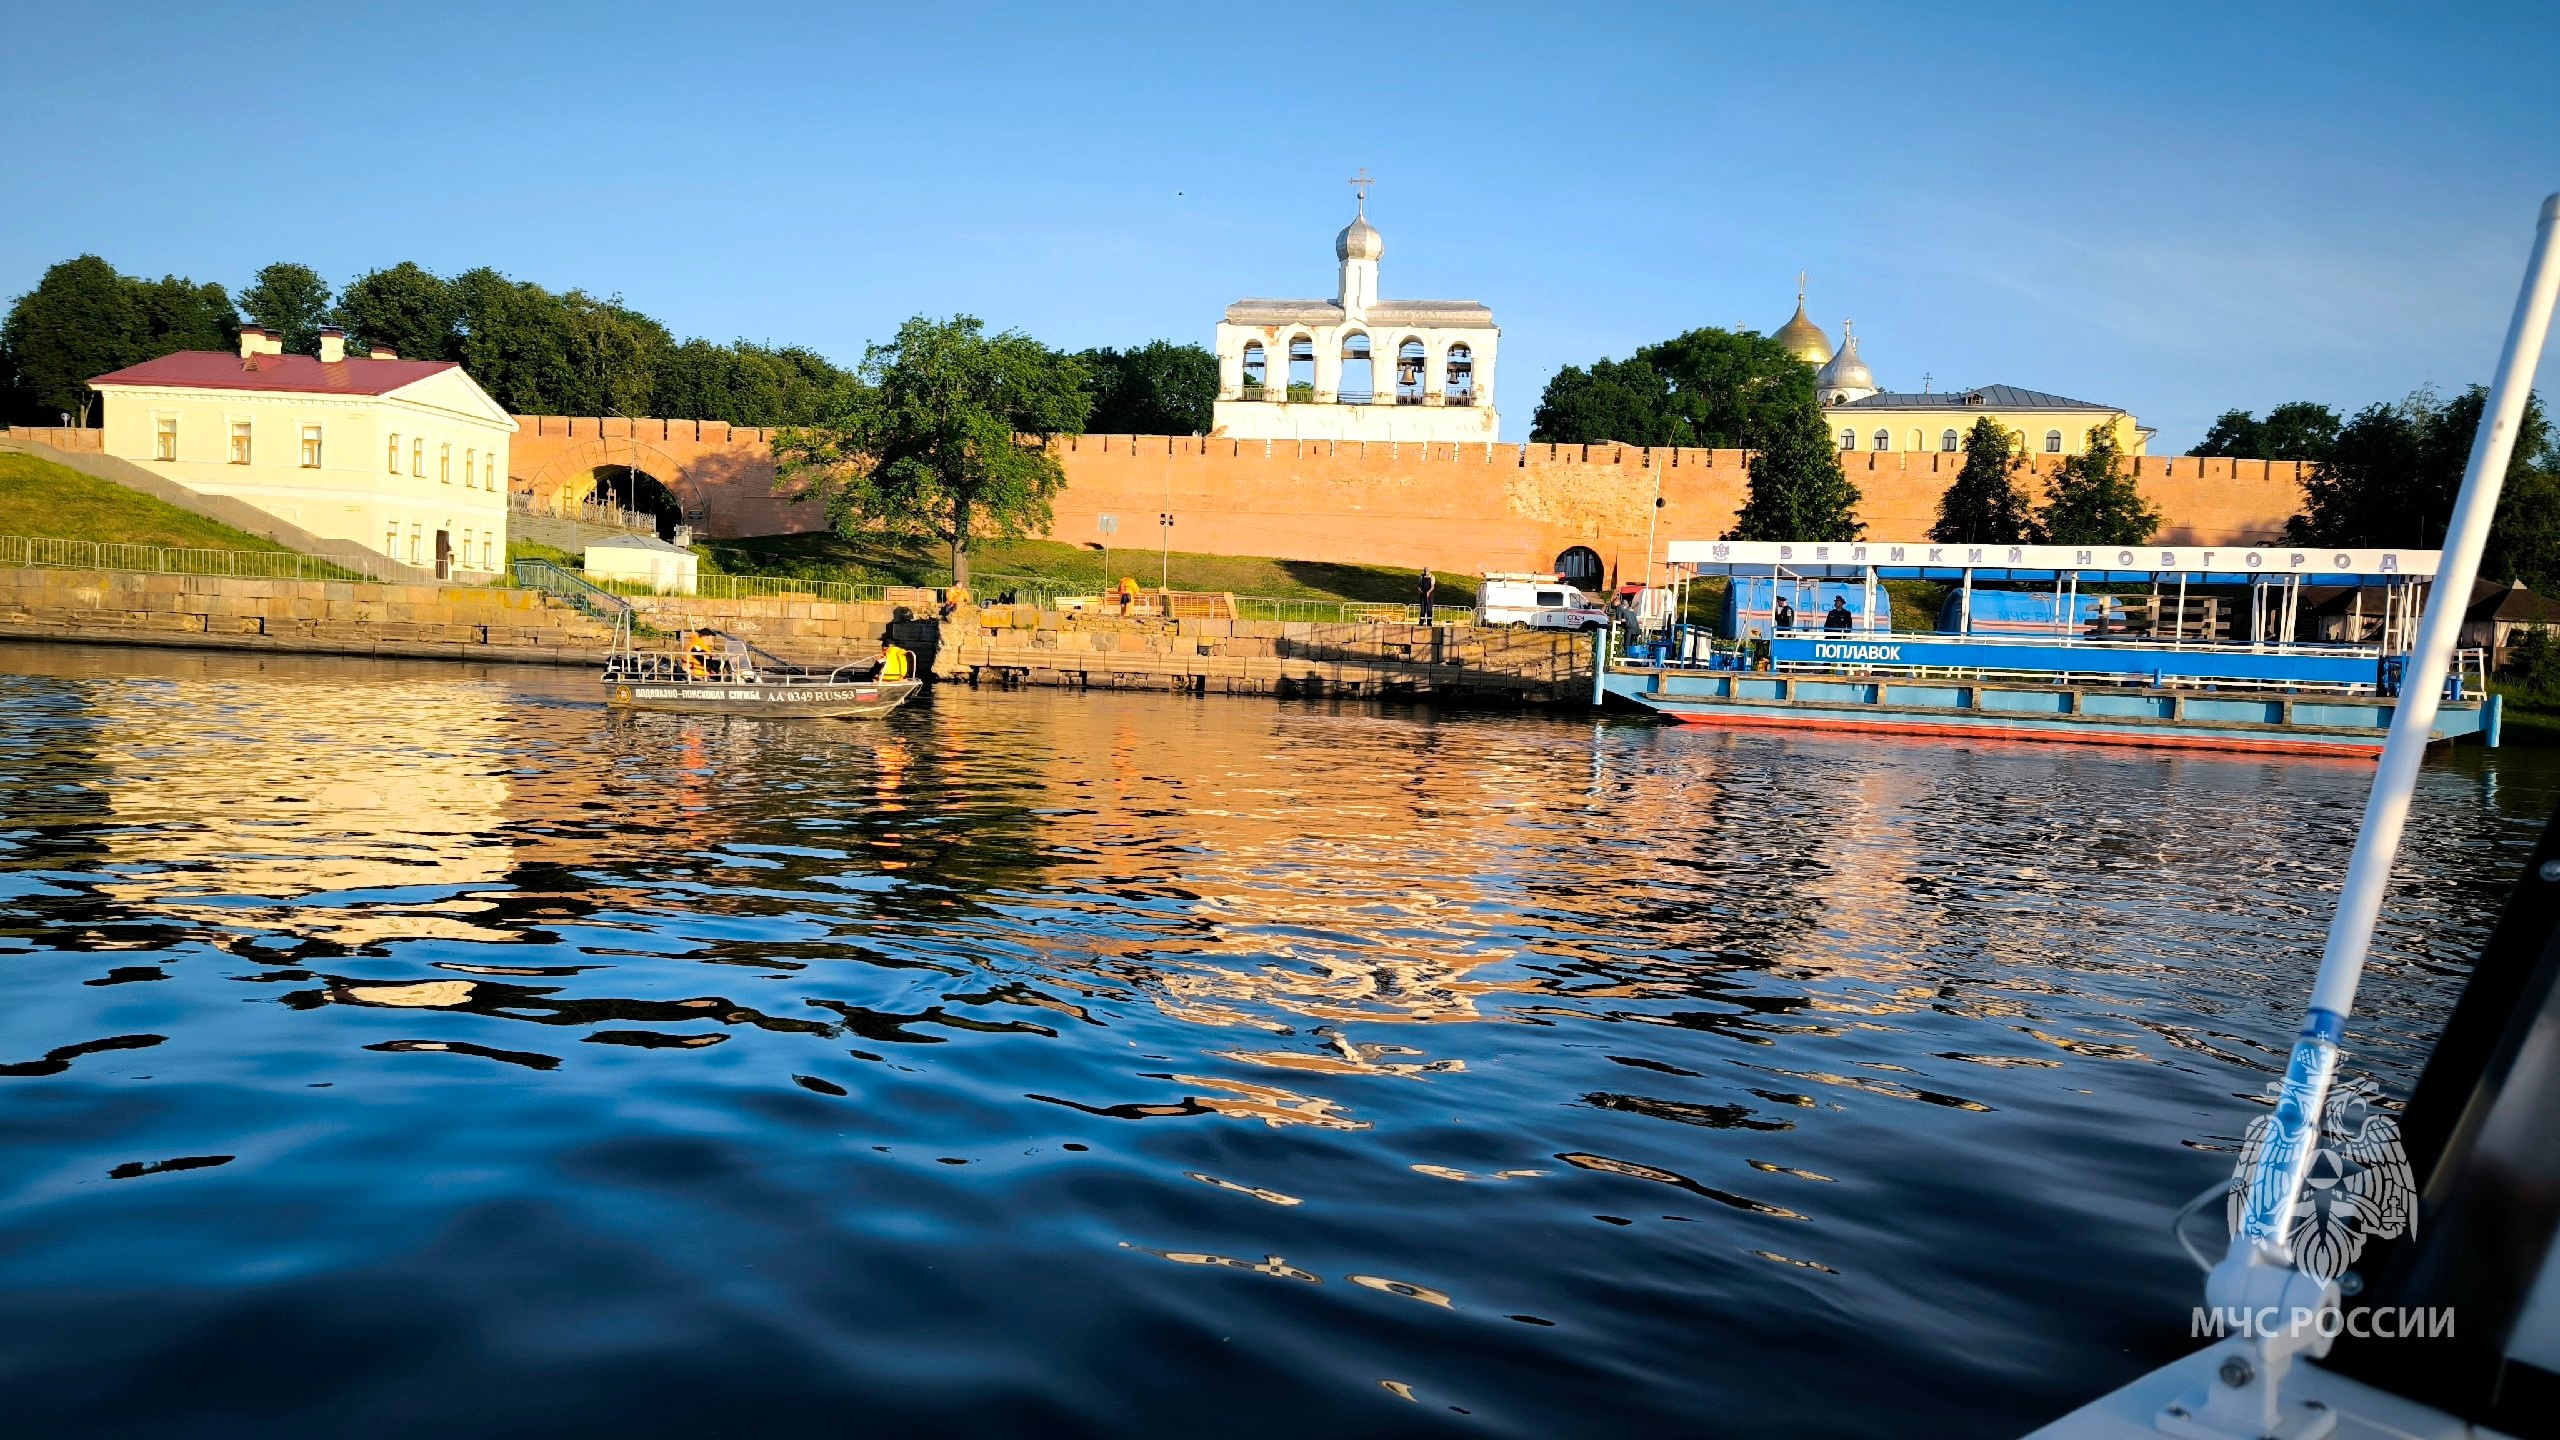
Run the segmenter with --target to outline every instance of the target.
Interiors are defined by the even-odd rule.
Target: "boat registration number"
[[[771,691],[715,686],[685,686],[681,687],[635,687],[631,693],[640,700],[661,700],[731,701],[784,705],[876,701],[879,693],[876,689],[847,687],[813,687]]]

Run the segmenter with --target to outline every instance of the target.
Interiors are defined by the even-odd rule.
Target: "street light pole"
[[[1174,523],[1174,517],[1170,512],[1160,513],[1159,521],[1162,550],[1160,556],[1160,590],[1169,590],[1169,543],[1170,531]]]

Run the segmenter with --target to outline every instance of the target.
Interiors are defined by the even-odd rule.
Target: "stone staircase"
[[[13,433],[0,436],[0,451],[29,455],[158,499],[176,507],[308,555],[322,558],[368,578],[401,583],[436,583],[432,570],[395,562],[372,548],[349,541],[324,538],[237,498],[195,491],[143,466],[97,453],[59,449]]]

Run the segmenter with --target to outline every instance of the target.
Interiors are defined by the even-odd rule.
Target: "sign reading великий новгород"
[[[1945,545],[1917,542],[1672,541],[1665,552],[1669,562],[1704,567],[1779,567],[1803,572],[1825,569],[1899,568],[2056,571],[2249,576],[2367,576],[2426,580],[2436,573],[2442,552],[2430,550],[2363,549],[2299,546],[2205,546]]]

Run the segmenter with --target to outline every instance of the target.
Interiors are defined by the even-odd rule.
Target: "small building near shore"
[[[643,586],[658,594],[689,595],[697,592],[699,558],[693,550],[650,536],[631,534],[591,542],[584,547],[582,567],[589,581],[610,581]]]
[[[375,548],[393,560],[450,573],[494,573],[506,565],[508,446],[517,422],[454,361],[400,359],[381,349],[366,357],[347,356],[342,331],[323,330],[318,356],[283,354],[280,340],[254,325],[241,330],[238,354],[183,350],[97,377],[89,383],[104,399],[103,453],[152,469],[193,490],[235,497],[315,534]]]

